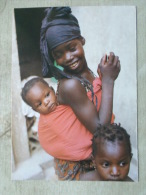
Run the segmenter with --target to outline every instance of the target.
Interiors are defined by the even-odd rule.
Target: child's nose
[[[117,166],[113,166],[111,170],[111,175],[114,176],[119,176],[120,174],[119,170]]]

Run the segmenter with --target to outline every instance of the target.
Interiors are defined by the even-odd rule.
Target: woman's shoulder
[[[78,101],[82,99],[82,97],[87,95],[85,89],[82,85],[80,81],[75,79],[62,79],[59,83],[59,84],[57,92],[58,98],[58,102],[61,104],[69,104],[69,105],[76,101]]]
[[[69,79],[61,79],[59,82],[59,90],[63,91],[64,92],[68,92],[76,90],[75,91],[82,89],[80,88],[84,88],[83,87],[81,83],[82,82],[76,79],[71,79],[73,78]]]

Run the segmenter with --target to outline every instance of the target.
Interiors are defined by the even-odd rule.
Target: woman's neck
[[[93,81],[95,78],[95,76],[91,70],[87,67],[81,74],[80,76],[86,79],[91,83],[93,83]]]
[[[93,81],[95,78],[96,77],[90,69],[88,67],[86,62],[85,65],[81,71],[80,69],[80,72],[73,74],[70,72],[64,70],[64,72],[65,72],[70,75],[72,76],[73,75],[79,77],[85,78],[86,79],[91,83],[93,83]]]

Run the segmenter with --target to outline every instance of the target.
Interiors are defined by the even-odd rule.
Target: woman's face
[[[130,166],[131,156],[129,153],[129,151],[127,148],[127,144],[123,141],[115,141],[117,142],[106,141],[102,139],[103,140],[99,140],[99,144],[97,146],[97,152],[95,158],[95,162],[98,173],[102,181],[121,181],[125,180],[128,174]]]
[[[62,44],[58,46],[54,49],[53,49],[52,53],[53,57],[56,61],[58,65],[62,66],[66,72],[76,73],[80,73],[86,66],[87,68],[86,60],[84,54],[83,46],[85,42],[86,41],[82,38],[80,39],[75,39]]]

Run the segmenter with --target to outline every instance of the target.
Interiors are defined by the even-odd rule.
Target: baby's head
[[[128,175],[130,166],[130,162],[132,157],[131,148],[130,137],[127,133],[125,129],[116,124],[112,124],[107,126],[103,126],[99,127],[93,137],[92,144],[93,153],[94,161],[99,177],[100,180],[105,181],[122,181],[126,179]]]
[[[53,111],[54,111],[57,105],[57,101],[54,90],[52,87],[49,87],[48,83],[43,79],[39,77],[37,77],[28,81],[24,86],[21,93],[22,98],[28,105],[32,107],[32,109],[41,114],[48,114]]]

